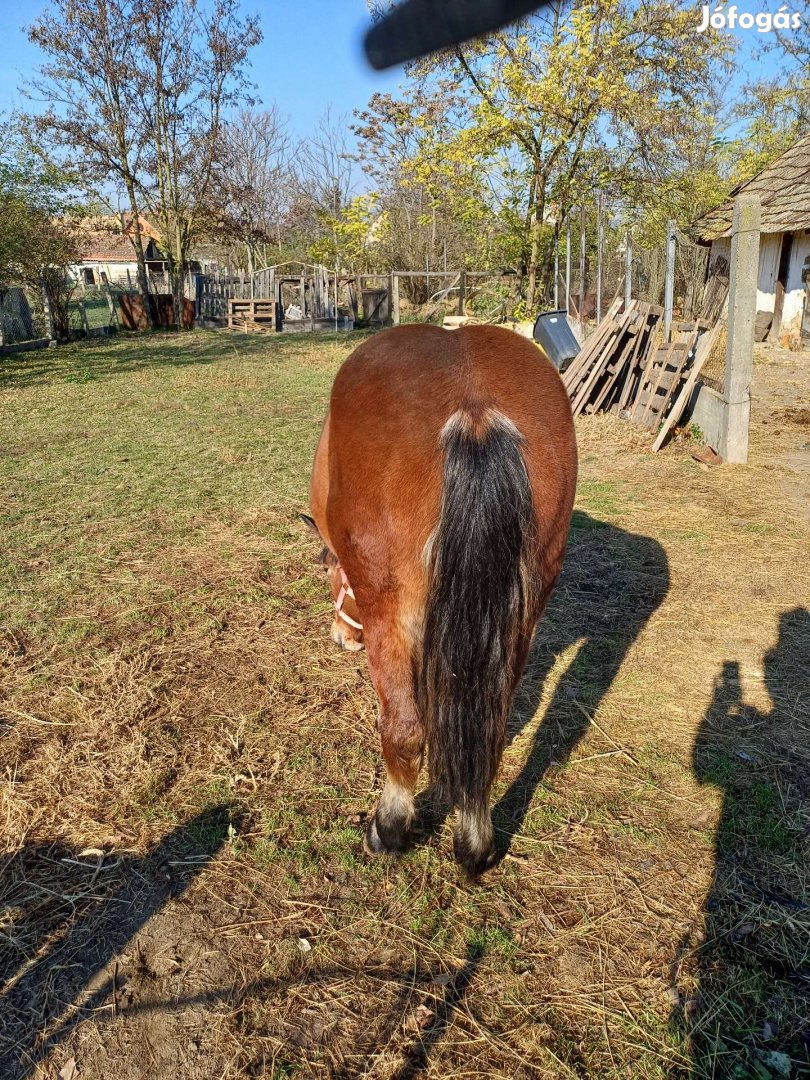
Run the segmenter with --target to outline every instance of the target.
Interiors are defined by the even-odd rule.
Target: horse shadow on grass
[[[810,1076],[810,840],[810,610],[800,607],[781,614],[777,644],[764,658],[764,683],[773,707],[765,711],[745,703],[739,662],[725,660],[695,743],[692,763],[699,783],[722,790],[723,800],[715,844],[713,880],[701,912],[683,938],[673,964],[672,983],[679,1000],[672,1017],[672,1029],[688,1046],[691,1080],[775,1080]]]
[[[196,876],[209,864],[227,838],[232,816],[229,807],[210,808],[174,831],[143,857],[105,857],[101,851],[79,852],[58,843],[28,845],[0,861],[0,923],[3,945],[0,955],[0,1076],[5,1080],[22,1080],[35,1074],[42,1063],[88,1015],[116,1000],[115,972],[110,973],[109,964],[167,903],[183,894]]]
[[[567,554],[560,579],[539,622],[524,674],[516,692],[507,731],[507,748],[531,722],[537,712],[547,679],[559,656],[576,645],[576,653],[560,679],[530,745],[522,769],[492,809],[496,841],[501,859],[508,851],[515,835],[521,830],[536,791],[551,765],[564,765],[589,728],[590,719],[609,690],[634,642],[669,591],[668,561],[663,547],[651,537],[629,532],[580,511],[573,512]],[[437,834],[449,811],[431,787],[417,797],[417,842]]]

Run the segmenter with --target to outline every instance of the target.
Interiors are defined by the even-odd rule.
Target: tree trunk
[[[139,213],[134,184],[130,178],[126,183],[132,216],[133,238],[136,257],[138,286],[143,298],[145,316],[149,327],[154,328],[154,321],[148,283]]]
[[[176,244],[175,260],[171,279],[172,283],[173,303],[176,330],[183,330],[184,277],[187,265],[183,240],[181,222],[178,214],[176,218],[175,236]]]
[[[183,328],[184,284],[184,272],[181,264],[174,262],[170,265],[170,277],[173,305],[174,319],[175,329],[180,330]]]
[[[535,194],[533,219],[531,229],[531,251],[528,268],[528,280],[526,300],[526,313],[529,318],[533,315],[536,301],[538,270],[540,262],[540,243],[542,234],[545,196],[545,184],[544,179],[538,175],[534,187]]]

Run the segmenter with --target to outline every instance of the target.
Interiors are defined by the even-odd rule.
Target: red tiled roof
[[[131,237],[132,233],[130,215],[123,219],[127,231],[123,231],[121,218],[112,216],[87,219],[82,228],[81,262],[122,262],[129,263],[135,261],[135,252]],[[140,221],[141,231],[145,246],[151,238],[159,245],[160,237],[156,230],[141,216]]]

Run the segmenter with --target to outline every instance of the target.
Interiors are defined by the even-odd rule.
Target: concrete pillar
[[[718,453],[729,464],[746,464],[748,457],[748,440],[750,409],[750,387],[752,378],[754,331],[756,313],[761,213],[760,198],[755,195],[741,195],[735,199],[733,216],[728,314],[728,333],[724,388],[725,422]]]
[[[571,225],[570,210],[566,217],[566,258],[565,281],[565,306],[566,316],[570,316],[571,277]]]
[[[596,318],[597,324],[601,322],[602,314],[602,286],[603,264],[604,230],[602,193],[600,192],[597,197],[597,258],[596,281]]]
[[[55,341],[55,332],[53,318],[47,290],[43,279],[42,285],[43,311],[45,319],[47,336],[51,341]]]
[[[673,315],[675,268],[676,246],[675,223],[670,220],[668,227],[666,254],[665,284],[664,293],[664,322],[663,333],[665,342],[669,342],[671,338],[671,330]]]
[[[585,206],[580,207],[580,276],[579,299],[579,322],[584,337],[584,321],[585,287],[586,245],[586,215]]]
[[[391,312],[393,325],[400,325],[401,316],[400,307],[400,279],[398,274],[393,273],[391,279]]]
[[[629,228],[626,234],[625,251],[625,311],[629,308],[632,298],[632,270],[633,266],[632,243],[632,234]]]

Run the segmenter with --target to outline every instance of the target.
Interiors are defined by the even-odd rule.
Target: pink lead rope
[[[335,608],[337,616],[356,629],[363,630],[362,624],[351,618],[342,610],[344,601],[347,596],[355,600],[357,600],[342,566],[338,565],[336,568],[340,574],[342,584],[335,604]]]

